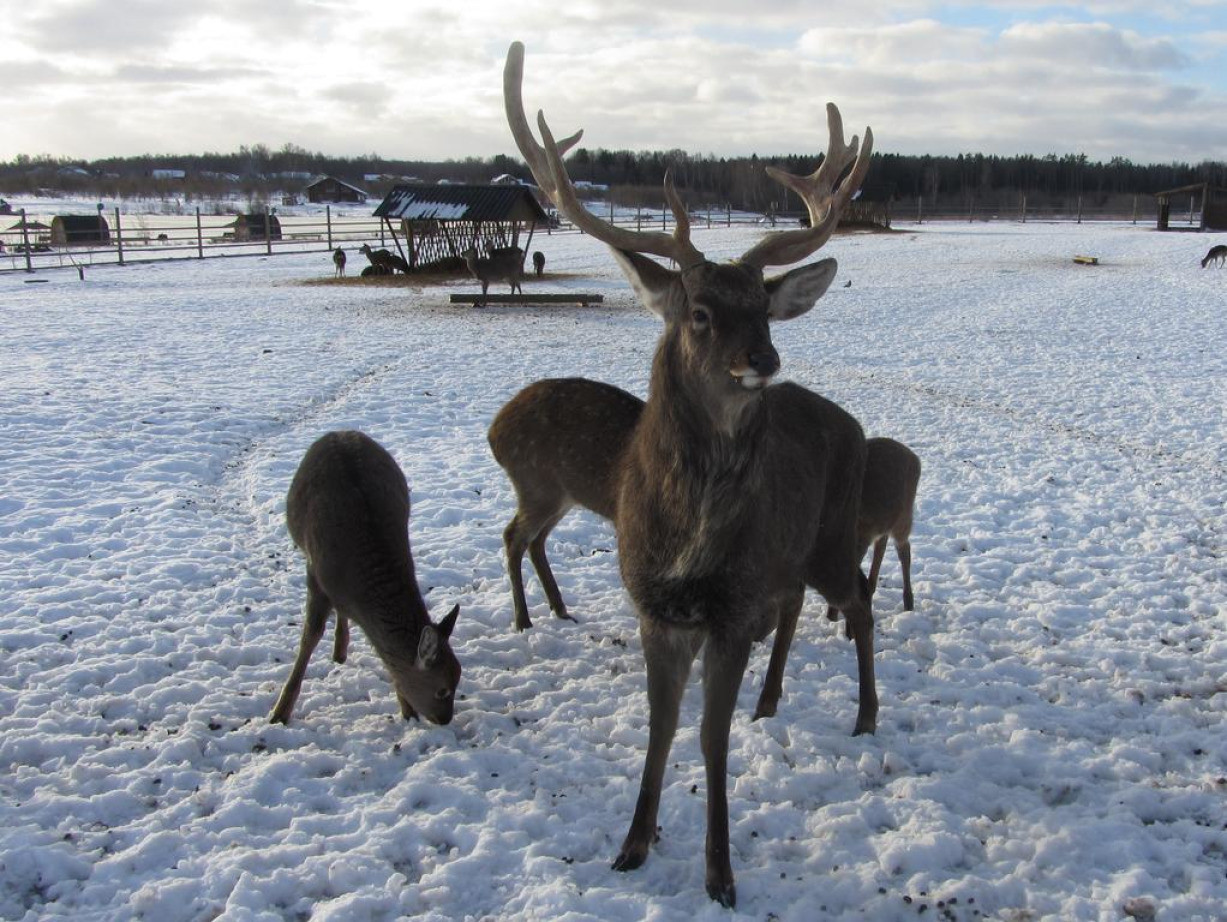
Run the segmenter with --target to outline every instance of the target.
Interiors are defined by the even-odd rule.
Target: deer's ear
[[[641,254],[610,247],[615,259],[635,291],[638,298],[645,307],[662,319],[667,319],[669,308],[671,290],[680,277],[680,273],[668,269]]]
[[[767,280],[765,284],[770,300],[768,315],[771,320],[789,320],[808,312],[825,292],[833,281],[837,271],[837,261],[831,257],[814,263],[798,267],[781,276]]]
[[[428,624],[421,630],[417,652],[417,667],[421,669],[428,669],[436,665],[439,659],[440,643],[440,637],[437,628],[433,625]]]

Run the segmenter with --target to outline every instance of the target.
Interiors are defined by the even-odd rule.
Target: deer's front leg
[[[700,642],[693,632],[662,625],[641,617],[641,639],[646,665],[650,722],[648,746],[635,813],[620,851],[612,866],[614,870],[628,871],[643,865],[655,837],[659,802],[668,754],[677,728],[680,706],[691,665]]]
[[[701,728],[701,745],[704,756],[708,791],[707,808],[706,887],[709,897],[726,907],[735,907],[736,895],[730,857],[727,794],[727,764],[731,722],[741,681],[747,665],[751,646],[749,639],[724,639],[709,641],[704,657],[704,710]]]
[[[785,597],[778,604],[778,617],[769,665],[753,719],[775,716],[782,693],[783,675],[798,619],[803,605],[805,589],[802,584],[796,592]]]

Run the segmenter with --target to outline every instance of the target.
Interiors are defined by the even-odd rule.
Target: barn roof
[[[415,220],[446,220],[481,222],[492,221],[525,221],[545,224],[549,218],[529,189],[523,186],[499,185],[452,185],[405,184],[394,187],[374,212],[375,217]]]
[[[320,174],[311,178],[304,188],[308,190],[326,181],[331,181],[339,185],[349,189],[364,196],[369,194],[364,190],[352,184],[330,175]]]

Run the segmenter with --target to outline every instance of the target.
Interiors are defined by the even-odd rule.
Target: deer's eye
[[[707,325],[710,321],[710,317],[707,311],[701,308],[695,308],[692,312],[692,319],[695,324],[699,326]]]

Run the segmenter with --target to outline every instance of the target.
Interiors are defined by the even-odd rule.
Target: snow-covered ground
[[[527,580],[535,629],[514,635],[500,540],[514,494],[484,442],[489,419],[518,388],[544,376],[585,375],[643,394],[658,321],[637,306],[604,249],[577,234],[542,239],[557,289],[603,291],[603,307],[473,309],[447,305],[445,291],[298,284],[332,272],[326,254],[110,268],[0,278],[0,918],[100,920],[665,919],[1221,919],[1227,916],[1227,421],[1227,272],[1197,266],[1212,238],[1114,226],[932,225],[908,234],[836,237],[823,253],[840,258],[839,280],[811,314],[774,329],[785,375],[842,403],[873,433],[906,441],[925,462],[913,541],[917,610],[903,613],[893,551],[875,602],[881,711],[877,736],[852,738],[856,672],[852,648],[811,597],[788,666],[779,717],[751,723],[768,649],[755,651],[733,727],[730,772],[731,839],[739,902],[734,914],[707,900],[703,881],[704,789],[693,678],[661,801],[661,842],[638,872],[609,870],[632,813],[648,732],[637,622],[619,581],[612,528],[576,511],[553,533],[551,559],[578,625],[552,620],[535,579]],[[464,668],[455,722],[443,727],[403,722],[377,659],[359,635],[344,666],[318,649],[290,726],[266,723],[298,640],[304,568],[284,529],[284,495],[301,454],[325,430],[361,427],[397,456],[413,487],[411,532],[420,582],[434,617],[461,603],[454,644]],[[695,231],[709,257],[742,253],[755,232],[740,228]],[[1073,254],[1098,255],[1099,267],[1074,265]]]

